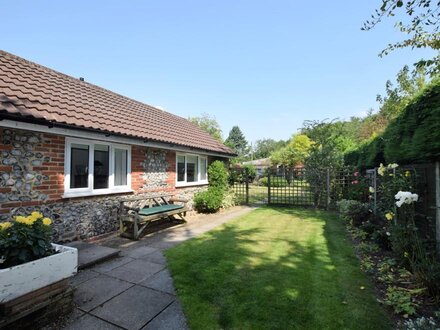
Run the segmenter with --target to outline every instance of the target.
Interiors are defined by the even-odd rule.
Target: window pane
[[[123,186],[127,185],[127,150],[121,149],[115,149],[115,180],[114,185],[117,186]]]
[[[70,166],[71,170],[70,177],[70,189],[77,188],[87,188],[88,186],[89,147],[90,146],[79,144],[71,144],[71,162]]]
[[[200,175],[201,180],[206,180],[207,178],[207,159],[205,158],[201,158],[200,161]]]
[[[194,182],[198,181],[198,157],[196,156],[187,156],[187,182]]]
[[[181,182],[185,181],[185,156],[178,156],[177,159],[177,181]]]
[[[109,146],[101,145],[94,145],[94,180],[93,189],[99,189],[108,188],[109,176]]]

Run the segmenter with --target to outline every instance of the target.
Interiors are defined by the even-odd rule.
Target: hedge
[[[377,137],[370,142],[361,146],[356,150],[345,155],[345,159],[346,163],[363,168],[376,166],[382,163],[413,163],[428,162],[436,160],[440,157],[440,78],[435,79],[418,94],[405,108],[400,116],[390,123],[382,135]]]

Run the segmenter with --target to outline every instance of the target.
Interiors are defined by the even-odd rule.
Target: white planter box
[[[72,276],[77,273],[78,259],[78,252],[76,248],[69,247],[61,245],[52,244],[58,253],[47,257],[5,269],[0,269],[0,303],[4,303],[23,295],[41,288]]]

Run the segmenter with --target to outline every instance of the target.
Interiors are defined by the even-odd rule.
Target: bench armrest
[[[183,203],[185,204],[189,202],[189,200],[184,198],[173,197],[172,196],[169,200],[170,203],[179,202]]]

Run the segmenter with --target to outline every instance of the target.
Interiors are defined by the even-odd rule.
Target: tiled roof
[[[152,141],[199,149],[222,154],[233,155],[232,151],[188,120],[91,84],[55,71],[0,50],[0,115],[6,113],[11,116],[33,118],[57,124],[89,129]]]

